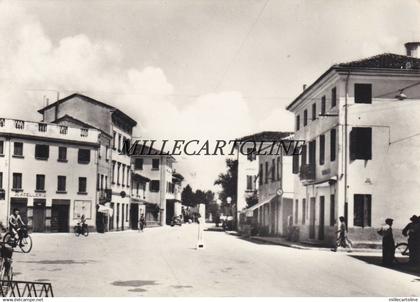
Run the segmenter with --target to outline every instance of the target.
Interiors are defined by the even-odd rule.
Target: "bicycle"
[[[81,226],[78,222],[76,226],[74,226],[74,232],[76,237],[79,237],[81,233],[82,234],[86,237],[90,234],[89,233],[88,225],[83,223]]]
[[[7,231],[3,238],[3,243],[8,245],[14,248],[18,246],[20,246],[19,247],[23,253],[28,253],[31,251],[32,247],[32,239],[31,237],[28,233],[26,226],[22,226],[22,227],[17,229],[17,233],[18,237],[17,239],[15,235],[12,231]]]
[[[13,271],[12,262],[13,248],[9,247],[7,247],[4,243],[1,245],[0,254],[0,285],[1,295],[4,297],[10,296],[9,295],[11,288],[11,281],[13,281]]]
[[[408,244],[403,242],[404,243],[397,243],[395,246],[395,254],[394,259],[396,263],[405,263],[409,262],[409,249]],[[397,253],[398,255],[400,257],[397,257]]]

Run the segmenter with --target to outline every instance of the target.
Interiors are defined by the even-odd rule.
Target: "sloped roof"
[[[390,53],[381,54],[358,60],[347,62],[335,64],[333,65],[319,77],[306,89],[295,98],[286,108],[288,111],[295,104],[299,101],[298,100],[302,97],[333,70],[342,70],[344,71],[353,69],[367,69],[365,70],[374,69],[379,69],[393,71],[407,71],[420,72],[420,59],[408,56]]]
[[[385,53],[359,60],[357,60],[345,63],[340,63],[336,65],[340,67],[344,67],[371,68],[397,69],[420,69],[420,59],[412,57],[390,53]]]
[[[249,141],[258,142],[271,142],[276,141],[287,138],[288,137],[293,134],[293,132],[289,132],[269,131],[264,131],[262,132],[261,132],[242,137],[236,140],[243,142]]]
[[[108,108],[110,111],[115,112],[115,113],[120,115],[129,121],[129,122],[133,127],[137,125],[137,122],[126,114],[120,110],[112,106],[92,98],[82,94],[78,93],[74,93],[64,98],[60,99],[55,102],[48,105],[38,110],[39,113],[43,114],[44,111],[76,97],[78,97],[88,102]]]
[[[69,121],[73,123],[81,126],[85,128],[91,128],[97,130],[106,135],[110,137],[112,136],[98,128],[80,120],[70,115],[67,114],[53,121],[52,123],[59,124],[59,122],[64,121]]]

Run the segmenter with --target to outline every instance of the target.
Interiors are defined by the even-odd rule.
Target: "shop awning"
[[[113,209],[109,207],[103,205],[99,205],[98,212],[102,213],[107,214],[112,217],[113,215]]]
[[[274,195],[269,198],[254,205],[249,208],[246,209],[242,211],[248,217],[253,215],[253,211],[264,205],[269,202],[274,198],[278,196],[276,195]]]

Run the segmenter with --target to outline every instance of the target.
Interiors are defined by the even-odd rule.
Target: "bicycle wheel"
[[[89,234],[89,230],[87,226],[85,227],[83,227],[83,234],[86,238]]]
[[[20,241],[19,246],[23,253],[29,253],[31,251],[32,247],[32,239],[30,235],[27,235],[27,237],[24,237],[20,239]]]
[[[395,261],[398,263],[407,263],[409,260],[409,251],[408,244],[406,243],[398,243],[395,247]]]
[[[80,235],[79,227],[77,226],[75,226],[74,229],[74,233],[76,237],[79,237]]]
[[[12,234],[9,232],[8,232],[4,235],[3,239],[3,243],[4,243],[14,248],[16,246],[16,242],[14,241],[16,241],[14,237],[14,234]]]
[[[11,284],[10,280],[11,282],[13,279],[13,271],[10,260],[3,259],[1,262],[2,262],[0,270],[0,279],[1,293],[3,297],[7,297],[10,296]]]

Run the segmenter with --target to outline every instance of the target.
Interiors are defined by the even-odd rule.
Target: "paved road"
[[[197,251],[195,247],[197,234],[197,224],[171,228],[167,227],[148,229],[143,233],[132,231],[98,234],[92,234],[87,238],[77,238],[70,234],[33,234],[34,248],[30,254],[15,254],[14,269],[16,273],[15,279],[48,281],[52,282],[56,296],[407,296],[420,296],[420,286],[419,277],[363,262],[344,253],[335,253],[323,251],[301,250],[278,246],[256,244],[221,232],[205,232],[205,249]]]

